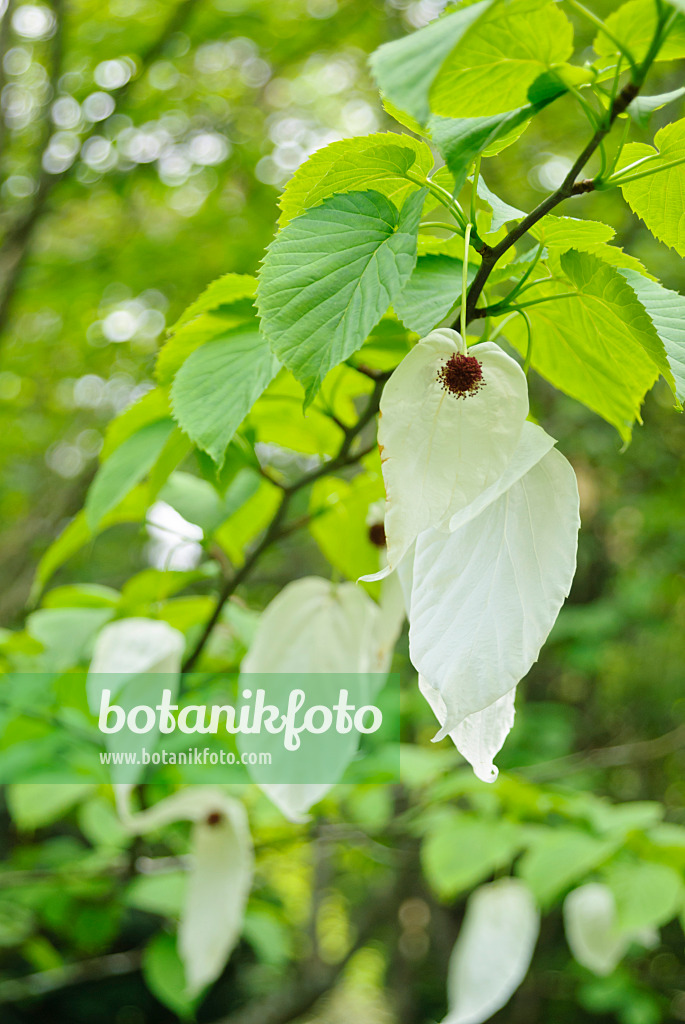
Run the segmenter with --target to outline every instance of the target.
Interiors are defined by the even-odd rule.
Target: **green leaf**
[[[443,899],[450,899],[470,889],[486,878],[493,872],[507,866],[523,844],[523,833],[513,824],[503,819],[486,820],[454,812],[440,818],[436,826],[431,829],[422,845],[421,854],[423,869],[427,880],[436,893]]]
[[[425,179],[433,165],[433,156],[426,144],[407,135],[388,132],[337,141],[317,151],[299,167],[288,183],[280,199],[282,213],[278,224],[282,227],[295,217],[333,195],[371,188],[391,199],[396,206],[400,207],[409,193],[421,184],[409,177]]]
[[[256,293],[257,281],[255,277],[251,275],[228,273],[212,282],[200,295],[183,313],[170,330],[176,331],[180,326],[201,314],[215,310],[221,306],[230,305],[245,299],[254,299]]]
[[[628,112],[640,127],[646,127],[653,112],[671,103],[685,95],[685,86],[669,92],[656,95],[647,96],[639,95],[631,102],[627,108]]]
[[[90,541],[94,536],[89,526],[83,509],[70,522],[43,555],[38,564],[30,596],[31,604],[35,603],[47,582],[61,566]],[[137,487],[115,508],[103,518],[98,527],[98,532],[118,523],[142,521],[149,503],[147,487]]]
[[[560,264],[569,284],[542,285],[526,293],[526,299],[575,291],[571,298],[556,299],[532,306],[527,310],[532,326],[532,366],[553,385],[584,404],[615,426],[623,439],[630,440],[632,422],[638,417],[643,397],[658,377],[658,366],[665,358],[663,347],[649,318],[633,291],[618,271],[593,255],[572,250],[561,256]],[[520,317],[506,326],[507,336],[522,353],[527,349],[527,335]]]
[[[289,223],[269,246],[260,277],[258,302],[265,332],[276,355],[305,387],[310,401],[328,372],[356,351],[403,288],[415,266],[418,226],[427,189],[409,195],[400,212],[386,197],[374,191],[356,192],[332,197]]]
[[[491,210],[493,215],[490,227],[490,232],[495,232],[505,224],[512,220],[516,220],[525,216],[525,212],[518,209],[512,206],[501,199],[490,190],[481,176],[478,180],[477,187],[477,194],[481,200],[488,204]]]
[[[461,300],[461,294],[463,263],[460,259],[443,255],[426,255],[418,258],[416,268],[400,296],[395,300],[394,307],[396,314],[408,328],[423,336],[429,333],[431,329],[440,323]],[[469,282],[473,280],[477,268],[469,265],[467,273]]]
[[[456,187],[462,188],[473,160],[480,154],[492,156],[515,142],[526,129],[532,116],[547,103],[535,105],[530,105],[489,117],[446,118],[437,116],[430,119],[429,126],[431,137],[455,179]]]
[[[654,0],[630,0],[604,19],[607,28],[630,52],[634,60],[638,62],[644,59],[650,46],[657,27],[658,10]],[[655,58],[658,62],[685,57],[685,19],[679,16]],[[593,45],[596,53],[602,57],[615,57],[619,54],[616,45],[605,33],[600,31],[595,38]]]
[[[482,1],[445,15],[409,36],[383,45],[372,54],[369,62],[374,79],[382,95],[401,111],[406,111],[421,124],[426,122],[430,114],[428,94],[442,62],[459,42],[470,27],[480,19],[492,5],[492,0]]]
[[[625,199],[635,214],[641,218],[654,236],[676,250],[682,257],[685,252],[685,118],[669,124],[657,132],[654,141],[657,148],[641,143],[632,143],[624,147],[621,158],[621,168],[647,156],[658,155],[639,168],[640,172],[650,170],[650,174],[625,184],[618,182]],[[663,166],[677,159],[684,161],[679,165],[661,170]]]
[[[349,482],[335,477],[324,477],[311,488],[310,511],[314,517],[310,525],[310,530],[320,549],[331,565],[347,579],[355,581],[365,573],[376,571],[379,567],[379,548],[373,545],[369,538],[369,524],[367,520],[370,506],[375,502],[383,501],[385,493],[380,473],[362,473]]]
[[[557,64],[567,61],[573,52],[573,29],[559,5],[542,0],[512,0],[493,6],[462,38],[442,65],[431,89],[430,102],[433,113],[448,117],[473,117],[488,116],[519,108],[535,97],[530,92],[534,82]]]
[[[6,791],[8,810],[18,830],[29,831],[46,826],[63,817],[77,804],[93,791],[94,786],[89,783],[19,783],[8,786]]]
[[[200,315],[180,326],[160,350],[156,361],[155,374],[160,384],[169,385],[184,362],[197,348],[210,341],[217,340],[227,335],[231,330],[248,325],[252,326],[256,322],[251,300],[248,306],[226,310],[223,308]]]
[[[280,363],[273,354],[265,337],[257,328],[244,327],[236,329],[219,340],[209,342],[197,349],[189,356],[176,375],[171,391],[171,401],[174,418],[192,441],[209,454],[219,466],[223,463],[226,450],[237,429],[257,399],[280,369]]]
[[[685,297],[664,287],[660,284],[630,270],[621,270],[622,274],[631,286],[647,312],[664,346],[668,364],[668,371],[661,368],[664,376],[671,387],[677,400],[681,407],[685,399]]]
[[[194,1010],[202,997],[202,992],[191,997],[187,993],[187,987],[183,966],[177,951],[175,938],[165,932],[159,932],[149,942],[143,955],[142,970],[147,987],[159,1001],[170,1009],[180,1018],[185,1021],[194,1019]]]
[[[170,871],[160,874],[145,875],[136,877],[129,886],[125,895],[125,902],[129,905],[147,912],[171,918],[178,918],[181,913],[186,893],[188,877],[184,871]]]
[[[48,672],[61,672],[73,668],[81,662],[85,661],[90,654],[90,646],[96,634],[114,615],[114,608],[44,608],[32,613],[27,619],[26,628],[28,634],[38,640],[44,646],[44,666]]]
[[[614,229],[609,225],[602,222],[565,217],[558,217],[550,214],[546,216],[531,229],[530,234],[545,245],[546,252],[545,261],[555,275],[563,273],[561,268],[560,257],[571,249],[594,254],[611,266],[629,269],[646,276],[650,276],[640,261],[625,252],[617,246],[609,244],[615,235]]]
[[[683,896],[683,885],[680,875],[668,865],[643,861],[630,863],[626,861],[610,865],[604,873],[606,882],[612,891],[616,902],[618,927],[625,931],[634,931],[661,926],[674,917],[678,911]]]
[[[100,453],[100,461],[103,462],[108,459],[112,452],[133,434],[145,425],[164,419],[168,419],[171,415],[168,392],[165,388],[158,387],[149,391],[110,422],[106,428],[103,446]]]
[[[516,873],[529,885],[541,905],[548,905],[565,890],[583,878],[612,854],[620,840],[598,839],[589,834],[575,830],[561,828],[542,835],[524,855],[516,867]]]
[[[91,532],[96,530],[105,515],[117,506],[122,499],[145,477],[160,455],[175,428],[174,420],[166,419],[151,423],[143,427],[121,444],[101,466],[89,489],[85,504],[86,521]]]

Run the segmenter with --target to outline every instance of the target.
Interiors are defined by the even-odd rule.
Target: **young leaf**
[[[533,115],[552,99],[537,104],[533,104],[489,117],[448,118],[435,116],[430,119],[429,126],[431,137],[455,179],[456,187],[461,188],[466,180],[471,163],[480,154],[492,156],[516,141],[526,129]]]
[[[446,15],[418,31],[399,40],[384,44],[372,54],[369,62],[374,79],[382,95],[401,111],[406,111],[422,125],[426,122],[430,114],[428,98],[429,91],[443,61],[472,25],[476,23],[492,5],[493,0],[483,0]]]
[[[409,193],[421,184],[409,177],[425,179],[433,165],[433,157],[427,145],[406,134],[387,132],[337,141],[318,150],[298,168],[287,184],[280,200],[281,212],[279,223],[280,228],[306,210],[317,205],[330,196],[370,188],[388,197],[399,208]]]
[[[576,291],[572,297],[546,301],[529,308],[533,339],[532,366],[553,385],[586,405],[616,427],[623,440],[629,440],[634,419],[639,417],[640,407],[646,393],[658,377],[659,367],[665,360],[663,347],[649,318],[633,291],[618,271],[592,255],[571,250],[560,257],[560,266],[570,285],[543,286],[529,294],[540,295]],[[507,325],[507,336],[520,351],[525,352],[528,344],[526,331],[519,318]]]
[[[280,363],[273,354],[265,337],[256,326],[235,329],[220,340],[209,342],[194,351],[180,368],[171,389],[171,401],[174,418],[192,441],[209,454],[218,465],[222,465],[227,447],[239,426],[257,399],[280,369]]]
[[[539,915],[532,895],[525,884],[518,879],[506,878],[480,887],[469,898],[463,923],[451,957],[448,972],[448,1013],[442,1024],[481,1024],[505,1005],[524,979],[531,962],[539,931]]]
[[[145,476],[152,468],[164,449],[175,428],[174,420],[164,419],[145,425],[123,442],[101,466],[89,489],[85,504],[85,512],[88,525],[91,531],[95,531],[107,513],[114,509],[119,503]]]
[[[665,93],[649,96],[639,95],[628,105],[627,111],[639,126],[643,128],[647,126],[652,113],[675,101],[685,95],[685,86]]]
[[[685,400],[685,297],[664,287],[660,284],[630,270],[621,270],[622,274],[631,286],[647,312],[665,348],[670,373],[661,370],[674,392],[677,401],[681,406]]]
[[[257,280],[252,275],[229,273],[212,282],[183,313],[171,329],[174,333],[180,326],[193,319],[200,314],[212,311],[222,306],[230,305],[245,299],[254,299],[256,294]]]
[[[632,143],[625,146],[621,156],[621,166],[625,167],[644,157],[652,156],[649,162],[639,167],[640,171],[651,171],[647,176],[623,183],[619,182],[624,198],[635,214],[641,218],[654,236],[676,250],[680,256],[685,255],[685,204],[683,198],[685,191],[685,119],[667,125],[656,133],[654,141],[656,148],[642,143]],[[675,160],[682,160],[680,164],[669,168],[665,166]]]
[[[531,229],[531,235],[544,244],[545,250],[545,261],[555,275],[563,274],[560,257],[571,249],[594,254],[610,266],[632,270],[647,277],[651,277],[639,260],[625,252],[618,246],[609,244],[615,235],[615,230],[609,225],[602,222],[566,217],[559,217],[548,214]]]
[[[445,319],[460,301],[463,264],[461,259],[445,255],[430,254],[418,257],[416,267],[405,287],[394,303],[394,309],[397,315],[408,328],[424,336]],[[469,284],[473,279],[477,268],[469,265],[467,272]]]
[[[396,567],[418,534],[430,528],[445,528],[451,517],[467,506],[502,474],[517,444],[528,410],[527,384],[521,368],[494,343],[485,343],[472,348],[468,357],[460,354],[461,339],[456,332],[446,329],[433,332],[408,354],[387,383],[382,396],[379,435],[387,500],[386,529],[389,568]],[[446,375],[453,364],[457,373],[465,359],[465,371],[480,375],[473,385],[474,393],[450,392]]]
[[[428,832],[421,846],[421,861],[425,876],[431,887],[442,899],[451,900],[483,881],[495,871],[500,871],[509,865],[522,846],[522,833],[513,823],[501,818],[486,820],[459,812],[452,811],[440,816]]]
[[[100,462],[106,461],[115,449],[141,428],[151,423],[171,417],[168,391],[160,386],[149,391],[112,420],[106,428],[103,446],[100,453]]]
[[[529,457],[518,457],[492,490],[493,500],[481,510],[477,501],[453,521],[454,533],[427,530],[417,538],[411,580],[403,582],[410,595],[408,605],[410,658],[429,686],[439,691],[446,707],[440,738],[458,727],[467,717],[486,708],[512,690],[536,660],[569,591],[575,570],[579,518],[577,486],[573,469],[560,453],[552,449],[515,482],[506,485],[537,452],[534,440]]]
[[[573,28],[558,5],[547,0],[511,0],[507,3],[494,5],[462,38],[442,65],[431,89],[430,104],[434,113],[451,118],[489,116],[522,107],[533,97],[530,91],[535,81],[555,66],[568,60],[573,52]]]
[[[483,200],[489,205],[493,215],[490,227],[490,232],[495,232],[506,223],[512,220],[516,220],[525,216],[525,212],[518,209],[505,202],[492,192],[487,186],[482,176],[478,178],[477,191],[479,198]]]
[[[620,844],[621,838],[601,839],[574,828],[548,829],[523,856],[516,866],[516,872],[528,885],[541,905],[547,906],[564,891],[608,859]]]
[[[271,243],[262,267],[258,293],[258,303],[264,330],[276,355],[305,387],[310,402],[328,372],[357,350],[405,285],[415,265],[418,226],[427,190],[422,188],[407,198],[400,212],[386,197],[375,191],[357,192],[334,196],[289,223]]]
[[[654,37],[657,26],[658,9],[653,0],[630,0],[604,19],[607,28],[614,38],[619,40],[630,52],[634,60],[639,62],[645,58]],[[663,61],[679,59],[685,56],[685,20],[679,15],[655,57],[656,61]],[[600,30],[593,43],[594,50],[600,57],[618,57],[618,50],[616,44],[606,33]]]

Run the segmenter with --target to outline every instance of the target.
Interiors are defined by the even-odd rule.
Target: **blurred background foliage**
[[[442,0],[184,0],[56,0],[50,5],[4,1],[1,68],[0,241],[0,620],[7,628],[21,628],[37,560],[83,502],[109,420],[152,386],[153,364],[166,328],[207,283],[225,271],[254,272],[274,229],[279,187],[307,155],[330,140],[397,126],[380,108],[365,59],[378,44],[425,24],[443,9]],[[225,1020],[239,1006],[280,991],[283,1022],[293,991],[308,994],[295,971],[311,950],[313,927],[331,976],[306,984],[340,983],[312,1018],[318,1021],[419,1022],[444,1015],[446,961],[463,913],[464,892],[498,868],[475,855],[478,867],[436,893],[429,864],[397,862],[393,837],[439,831],[447,853],[468,855],[468,841],[432,815],[467,813],[565,827],[581,821],[611,832],[609,805],[581,794],[652,803],[620,832],[619,846],[641,843],[639,828],[660,818],[685,826],[685,729],[682,725],[685,606],[683,423],[661,384],[647,398],[642,426],[625,452],[611,427],[533,377],[532,409],[577,470],[584,520],[577,582],[549,643],[519,692],[517,725],[498,760],[504,772],[496,788],[475,783],[444,744],[421,759],[435,726],[419,697],[402,640],[395,660],[405,679],[405,736],[420,747],[408,763],[408,797],[362,787],[332,797],[311,829],[288,827],[263,798],[247,794],[261,864],[242,945],[198,1014],[201,1021]],[[160,1023],[186,1016],[168,922],[179,907],[181,874],[145,875],[146,857],[182,854],[187,838],[182,828],[160,847],[141,839],[131,851],[103,794],[71,792],[32,816],[33,796],[4,816],[1,845],[7,861],[0,912],[2,1021]],[[676,921],[663,930],[660,945],[599,980],[570,960],[557,907],[546,919],[532,974],[496,1022],[615,1021],[634,1024],[685,1019],[684,935]],[[563,178],[579,148],[579,117],[571,99],[563,99],[541,115],[516,145],[483,166],[489,187],[526,210]],[[145,527],[112,527],[70,561],[50,582],[122,586],[133,574],[159,562]],[[272,551],[230,612],[234,647],[250,629],[249,608],[262,606],[289,578],[330,570],[311,538],[295,535]],[[577,199],[562,212],[609,220],[624,245],[675,290],[685,286],[681,264],[634,219],[616,191]],[[395,906],[375,939],[348,960],[354,911],[391,876],[399,880]],[[649,93],[681,86],[681,69],[667,62],[650,77]],[[685,864],[683,841],[661,833],[673,863]],[[682,109],[656,113],[645,136]],[[578,21],[578,38],[589,45],[592,30]],[[139,953],[147,939],[144,985]],[[34,981],[12,980],[35,971]]]

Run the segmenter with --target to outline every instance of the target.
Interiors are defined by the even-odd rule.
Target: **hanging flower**
[[[381,578],[395,568],[418,535],[429,528],[448,530],[451,518],[469,505],[501,476],[517,445],[528,411],[527,381],[519,365],[493,342],[476,345],[467,352],[462,337],[454,330],[442,329],[431,332],[403,359],[384,388],[380,406],[379,441],[387,501],[385,522],[388,568],[368,579]]]

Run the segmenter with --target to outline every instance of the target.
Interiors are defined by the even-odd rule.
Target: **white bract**
[[[469,715],[455,728],[449,734],[459,752],[472,765],[475,775],[484,782],[494,782],[498,775],[498,770],[493,761],[503,744],[514,723],[515,711],[515,687],[484,710]],[[448,714],[445,703],[439,691],[433,688],[419,675],[419,687],[442,727],[445,723]]]
[[[417,538],[411,566],[401,574],[408,598],[410,657],[426,684],[439,692],[445,707],[439,738],[457,729],[468,717],[484,711],[511,691],[536,660],[569,591],[575,570],[580,505],[573,467],[554,448],[507,489],[497,493],[506,481],[502,481],[490,491],[494,499],[471,518],[465,513],[465,520],[451,535],[435,529],[425,531]],[[494,734],[483,746],[498,749],[503,718],[494,715]]]
[[[124,824],[134,834],[144,833],[159,829],[173,822],[184,820],[193,822],[191,847],[193,856],[178,933],[178,951],[184,967],[189,995],[197,994],[220,975],[241,934],[245,909],[253,877],[253,850],[246,813],[242,804],[218,790],[201,787],[191,787],[182,790],[139,813],[131,813],[124,801],[125,793],[119,792],[119,806]]]
[[[526,884],[517,879],[507,878],[477,888],[468,900],[463,924],[452,954],[448,970],[448,1013],[442,1024],[481,1024],[505,1005],[523,980],[529,968],[539,931],[539,915],[532,895]]]
[[[658,940],[658,933],[650,929],[626,931],[618,927],[616,904],[612,891],[608,886],[600,883],[589,883],[570,892],[563,903],[563,914],[566,939],[574,957],[580,964],[599,976],[605,976],[611,974],[634,941],[650,947]]]
[[[363,589],[352,583],[334,584],[319,577],[306,577],[288,584],[266,608],[261,617],[251,646],[241,665],[242,673],[326,673],[381,674],[387,672],[404,617],[402,595],[397,581],[391,579],[383,587],[380,604],[376,604]],[[290,821],[301,822],[307,819],[307,811],[332,788],[333,783],[263,783],[259,786]]]
[[[87,689],[90,709],[96,714],[99,710],[101,693],[103,686],[115,694],[131,679],[143,673],[180,674],[185,639],[182,633],[163,621],[143,618],[129,618],[116,621],[104,627],[97,638],[89,670]],[[102,674],[108,675],[106,680],[102,680]]]
[[[451,518],[469,505],[501,476],[517,445],[528,411],[527,381],[519,365],[494,343],[480,343],[467,353],[460,335],[447,328],[431,332],[405,357],[386,384],[380,404],[379,441],[387,500],[385,526],[388,549],[388,567],[371,579],[383,577],[396,567],[417,536],[427,528],[449,529]],[[469,383],[469,374],[475,374],[471,391],[449,390],[459,386],[461,373]],[[449,374],[454,366],[454,380]]]

